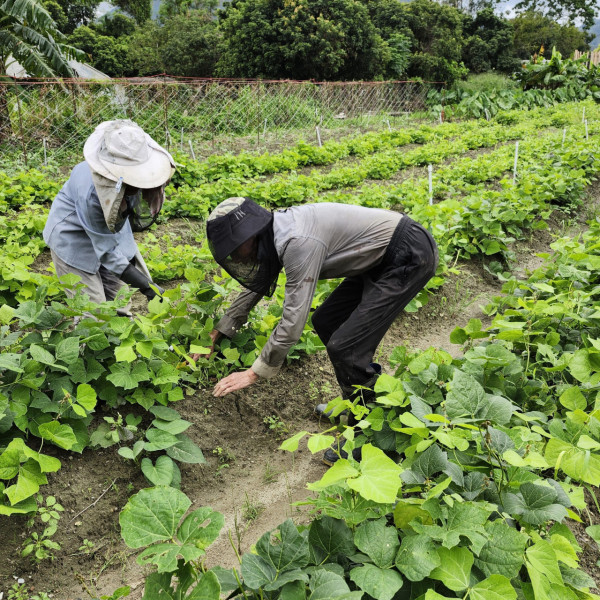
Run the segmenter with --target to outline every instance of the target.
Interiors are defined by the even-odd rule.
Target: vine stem
[[[89,509],[96,505],[99,500],[111,489],[115,482],[116,482],[117,478],[115,478],[111,483],[101,494],[96,500],[81,511],[74,516],[69,522],[69,524],[78,517]]]

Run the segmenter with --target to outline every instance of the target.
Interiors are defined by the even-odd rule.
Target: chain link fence
[[[197,158],[216,152],[275,149],[302,139],[314,143],[324,142],[332,131],[336,135],[394,126],[409,114],[426,109],[426,97],[432,89],[439,89],[442,84],[415,82],[331,82],[327,83],[243,80],[178,80],[162,78],[95,81],[77,80],[59,81],[20,80],[0,82],[0,154],[5,159],[35,168],[44,164],[69,165],[81,159],[83,142],[101,121],[127,117],[135,121],[160,143],[170,149],[185,152]]]

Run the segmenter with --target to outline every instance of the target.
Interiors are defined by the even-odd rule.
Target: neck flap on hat
[[[207,224],[207,236],[210,250],[217,263],[244,287],[263,296],[272,296],[276,287],[278,275],[282,268],[274,243],[273,222],[273,214],[246,197],[243,203],[227,213],[209,217]],[[254,243],[245,244],[254,238]]]
[[[114,233],[120,231],[125,223],[127,217],[120,209],[126,186],[120,182],[116,182],[108,179],[91,169],[92,178],[99,200],[108,229]]]

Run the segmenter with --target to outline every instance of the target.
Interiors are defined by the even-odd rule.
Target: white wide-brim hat
[[[166,184],[171,177],[175,169],[175,164],[171,154],[154,141],[144,130],[131,120],[115,120],[101,123],[85,142],[83,151],[85,160],[93,171],[110,180],[117,181],[121,178],[127,184],[133,187],[144,189],[154,188]]]

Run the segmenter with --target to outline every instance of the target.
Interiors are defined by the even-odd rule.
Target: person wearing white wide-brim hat
[[[93,302],[112,300],[123,285],[128,284],[140,290],[150,300],[161,289],[154,285],[133,236],[133,232],[147,229],[155,222],[164,202],[164,190],[175,169],[173,157],[131,120],[115,120],[101,123],[85,142],[83,152],[85,160],[74,167],[68,180],[53,201],[43,235],[45,241],[50,248],[57,274],[75,273],[88,288],[84,290]]]

